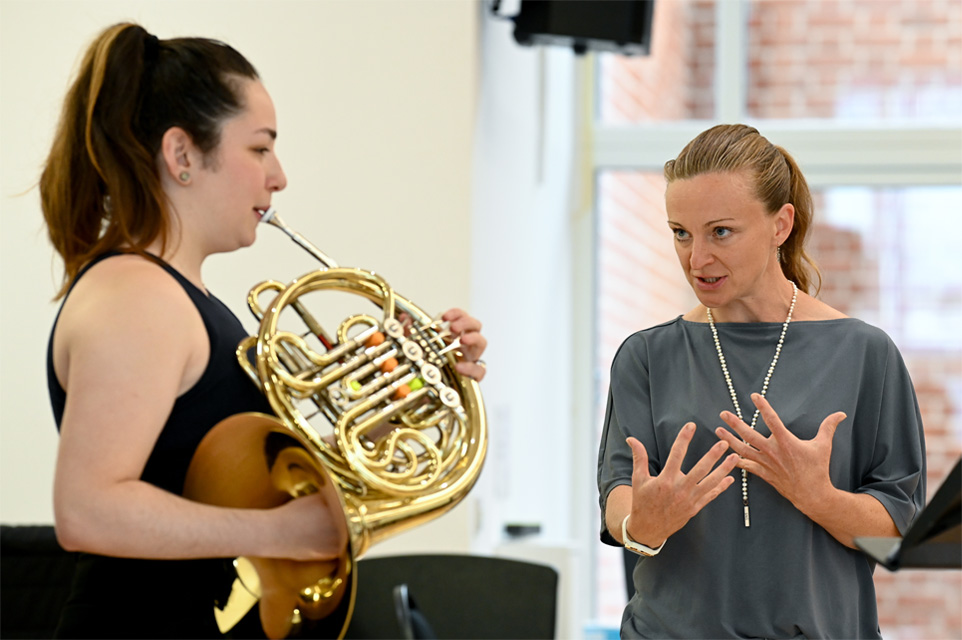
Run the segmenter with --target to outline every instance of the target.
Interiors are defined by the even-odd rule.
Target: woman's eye
[[[719,227],[714,230],[716,237],[720,238],[724,238],[730,236],[733,231],[729,228],[723,227]]]
[[[684,229],[676,228],[671,230],[672,231],[676,240],[686,240],[688,237],[688,233]]]

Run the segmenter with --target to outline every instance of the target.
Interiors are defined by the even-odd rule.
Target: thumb
[[[650,478],[648,466],[649,466],[647,452],[644,446],[640,441],[633,437],[628,437],[627,442],[632,451],[633,465],[632,482],[633,486],[640,482]]]
[[[816,439],[826,439],[831,442],[839,424],[847,418],[847,415],[843,412],[839,411],[828,416],[824,419],[819,428]]]

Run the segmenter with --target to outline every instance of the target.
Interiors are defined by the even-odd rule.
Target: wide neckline
[[[713,323],[717,326],[738,327],[736,326],[753,327],[781,327],[785,321],[777,322],[731,322],[733,321],[717,322]],[[836,323],[843,323],[851,321],[860,321],[856,318],[850,317],[819,320],[792,320],[791,326],[800,325],[820,325]],[[688,325],[703,327],[710,330],[710,325],[707,321],[703,322],[693,321],[685,319],[682,315],[678,315],[675,320]]]

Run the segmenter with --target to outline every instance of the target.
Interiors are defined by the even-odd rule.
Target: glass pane
[[[750,0],[747,105],[748,115],[754,118],[817,118],[843,120],[880,119],[902,119],[926,121],[962,118],[962,2],[955,0]]]
[[[639,122],[712,118],[714,113],[713,78],[714,71],[715,15],[714,0],[660,0],[654,3],[651,50],[648,56],[624,56],[605,54],[599,55],[599,119],[606,124],[623,124]]]
[[[884,329],[897,344],[911,373],[925,426],[930,495],[943,480],[962,451],[962,332],[962,267],[958,261],[955,230],[962,207],[962,187],[877,188],[849,187],[826,189],[814,192],[816,216],[808,246],[824,277],[819,297],[833,307]],[[660,173],[603,171],[598,178],[597,229],[597,278],[596,390],[595,425],[599,437],[603,420],[611,360],[620,343],[632,332],[673,318],[696,304],[675,257],[664,208],[664,181]],[[937,638],[962,637],[962,624],[956,611],[962,598],[962,576],[959,572],[903,571],[893,574],[881,569],[875,571],[881,628],[886,638]],[[621,550],[595,544],[599,620],[617,628],[627,598]]]
[[[905,352],[943,352],[962,353],[962,335],[957,329],[962,326],[962,268],[952,256],[957,249],[954,234],[950,232],[958,223],[958,213],[962,208],[962,189],[955,187],[919,187],[908,189],[877,189],[852,187],[831,189],[818,193],[821,223],[816,226],[812,238],[813,254],[826,266],[826,282],[821,296],[828,304],[885,329]]]

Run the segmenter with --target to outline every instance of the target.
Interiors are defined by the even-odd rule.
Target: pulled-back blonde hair
[[[802,291],[818,293],[821,282],[821,275],[817,266],[805,250],[805,243],[812,227],[813,205],[810,190],[796,162],[783,148],[772,144],[753,127],[740,124],[715,126],[703,132],[685,146],[676,158],[665,163],[664,176],[669,183],[707,173],[734,172],[746,172],[750,175],[755,195],[770,214],[774,214],[785,204],[793,204],[795,211],[793,230],[781,246],[782,270],[786,277],[796,283]]]

